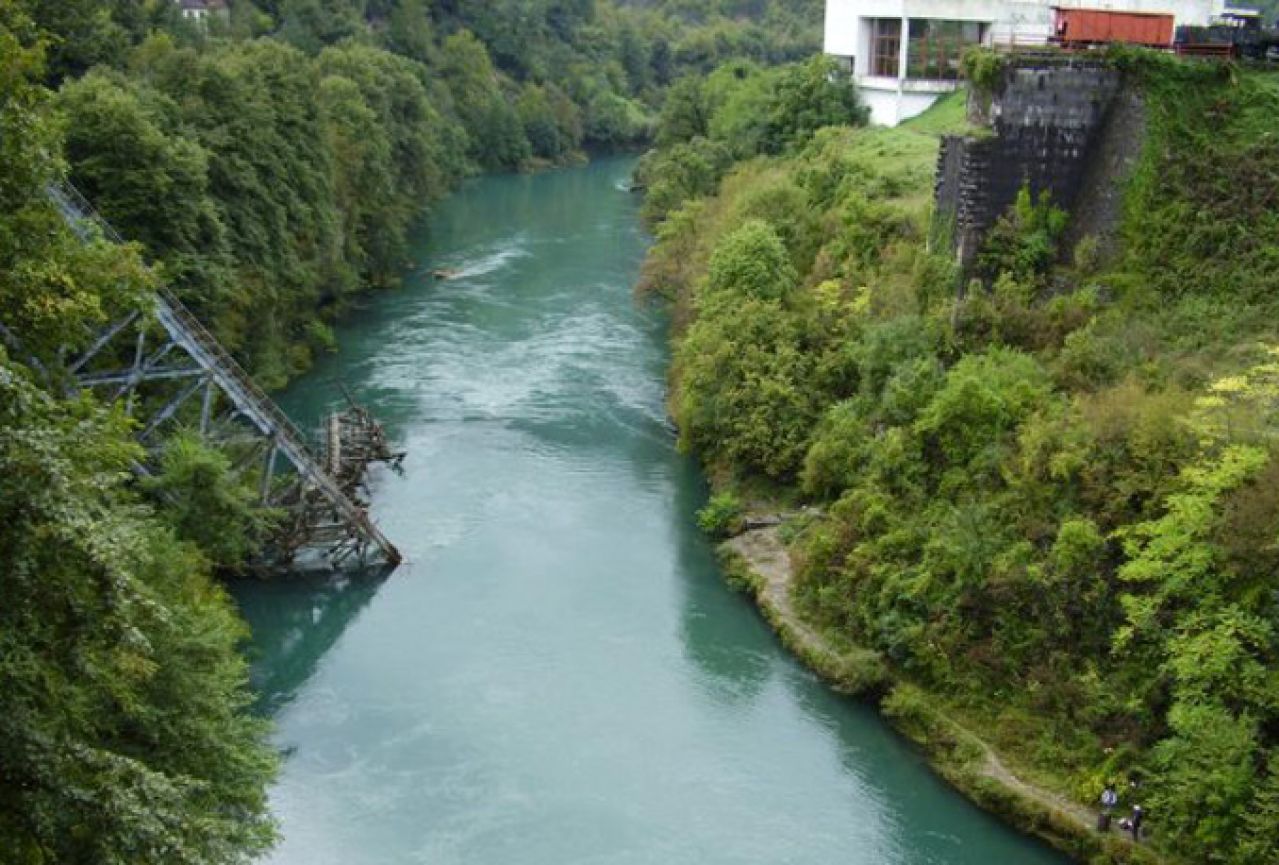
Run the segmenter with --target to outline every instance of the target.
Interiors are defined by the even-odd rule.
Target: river
[[[729,591],[691,517],[707,493],[694,461],[677,454],[664,412],[665,324],[661,311],[634,303],[631,291],[645,248],[633,197],[622,190],[634,161],[614,157],[562,172],[478,179],[439,207],[415,249],[419,265],[403,290],[382,295],[342,325],[340,353],[323,359],[281,398],[288,412],[309,428],[342,399],[332,381],[340,376],[409,452],[403,477],[384,472],[376,478],[374,513],[409,561],[386,580],[296,581],[237,585],[235,593],[253,630],[254,678],[287,759],[271,800],[285,837],[268,862],[284,865],[695,865],[800,863],[854,865],[1062,863],[1058,855],[1004,827],[948,789],[868,707],[833,694],[782,649],[747,599]],[[436,267],[458,271],[441,283],[428,275]]]

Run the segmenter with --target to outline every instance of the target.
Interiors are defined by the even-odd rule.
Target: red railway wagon
[[[1173,14],[1157,13],[1119,12],[1104,10],[1054,7],[1054,40],[1067,47],[1077,47],[1100,44],[1123,43],[1168,49],[1173,45],[1174,19]]]

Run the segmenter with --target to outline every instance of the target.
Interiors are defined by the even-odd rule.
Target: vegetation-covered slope
[[[820,3],[689,2],[634,5],[586,0],[455,2],[415,0],[232,0],[228,17],[212,16],[203,25],[183,21],[175,3],[142,0],[31,2],[24,5],[51,38],[52,72],[66,126],[71,179],[127,237],[138,240],[179,294],[267,385],[279,385],[333,342],[328,326],[363,287],[393,285],[405,266],[407,229],[427,206],[472,172],[526,168],[579,159],[584,148],[626,147],[645,139],[665,89],[677,77],[737,56],[767,64],[811,52],[817,45]]]
[[[962,291],[948,249],[931,245],[929,215],[937,129],[963,125],[959,104],[946,104],[898,130],[826,129],[781,155],[737,163],[714,194],[664,206],[645,282],[676,299],[680,312],[671,404],[684,441],[730,487],[820,503],[825,513],[798,528],[799,604],[813,624],[879,653],[861,681],[875,692],[882,660],[903,685],[886,704],[901,717],[943,706],[972,729],[981,729],[1029,777],[1091,803],[1107,778],[1123,783],[1126,803],[1146,806],[1157,847],[1191,861],[1265,863],[1279,856],[1279,599],[1275,587],[1279,530],[1279,368],[1275,346],[1276,152],[1272,129],[1279,98],[1275,77],[1139,56],[1119,58],[1145,95],[1150,129],[1140,167],[1129,185],[1120,254],[1100,263],[1089,239],[1072,251],[1058,248],[1067,216],[1026,196],[991,234],[974,282]],[[676,134],[656,160],[673,157],[686,143]]]
[[[0,0],[0,321],[21,337],[22,355],[0,351],[0,669],[0,860],[17,865],[45,863],[235,863],[267,847],[275,835],[264,792],[275,764],[263,722],[249,715],[246,669],[235,648],[244,631],[227,598],[211,579],[207,558],[150,509],[128,482],[130,464],[139,457],[128,418],[85,399],[61,400],[37,385],[27,352],[55,358],[57,347],[79,348],[107,314],[132,305],[152,284],[134,249],[83,245],[64,227],[44,197],[44,185],[57,174],[58,134],[47,109],[48,94],[31,82],[40,72],[42,53],[34,31],[8,0]]]

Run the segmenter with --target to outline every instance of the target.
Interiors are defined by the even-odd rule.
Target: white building
[[[921,113],[941,95],[957,87],[960,55],[967,45],[1006,46],[1033,46],[1046,44],[1052,32],[1055,8],[1080,8],[1113,11],[1173,14],[1176,25],[1205,25],[1224,8],[1222,0],[1010,0],[826,0],[825,53],[846,61],[875,123],[890,126]]]
[[[180,9],[182,16],[186,20],[204,24],[210,15],[217,15],[225,17],[228,13],[227,0],[175,0]]]

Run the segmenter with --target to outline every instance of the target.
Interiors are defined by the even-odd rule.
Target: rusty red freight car
[[[1054,7],[1054,39],[1065,47],[1079,47],[1115,43],[1133,44],[1159,48],[1169,48],[1173,45],[1174,27],[1174,15],[1170,13],[1117,12],[1105,10]]]

